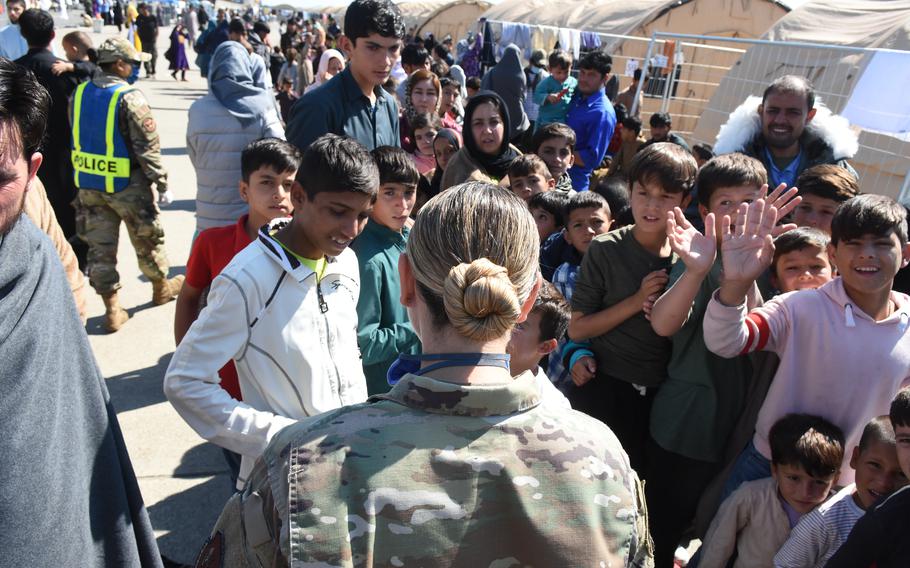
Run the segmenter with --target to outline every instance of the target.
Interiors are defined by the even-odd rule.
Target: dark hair
[[[713,193],[722,188],[749,185],[760,187],[767,183],[767,173],[762,163],[756,159],[740,153],[733,153],[717,156],[706,162],[698,172],[697,181],[699,203],[708,208]]]
[[[561,192],[555,191],[536,193],[528,202],[528,206],[529,210],[537,208],[542,209],[553,216],[555,225],[560,228],[565,226],[565,220],[564,211],[568,201],[568,196]]]
[[[775,80],[764,91],[762,97],[762,105],[764,105],[769,95],[774,93],[781,94],[796,94],[805,97],[808,111],[815,107],[815,91],[810,81],[804,77],[793,75],[786,75]]]
[[[389,146],[380,146],[373,150],[371,154],[378,168],[380,184],[395,183],[413,187],[417,186],[420,175],[412,158],[402,148]]]
[[[246,35],[246,28],[244,23],[241,19],[237,18],[233,18],[229,23],[228,29],[229,33],[237,33]]]
[[[796,251],[800,251],[809,248],[815,248],[823,252],[827,250],[830,239],[828,235],[822,231],[811,227],[798,227],[798,228],[785,232],[778,236],[774,241],[775,247],[771,270],[776,274],[777,266],[781,256]]]
[[[260,21],[256,21],[253,25],[253,32],[257,34],[269,34],[271,30],[268,24],[264,22]]]
[[[884,237],[893,232],[897,235],[902,246],[908,243],[907,210],[891,198],[879,195],[868,194],[858,196],[850,199],[839,206],[835,213],[831,223],[831,242],[836,246],[840,241],[845,240],[857,239],[869,234],[879,237]]]
[[[363,193],[375,197],[379,182],[378,168],[366,148],[353,138],[331,134],[324,134],[308,147],[304,154],[295,180],[303,187],[309,200],[322,192],[354,192]]]
[[[54,36],[54,21],[51,14],[43,10],[33,8],[24,11],[19,20],[20,32],[22,36],[26,41],[29,47],[43,48],[48,46],[51,42]]]
[[[651,127],[665,126],[670,127],[672,124],[672,120],[670,114],[666,112],[656,112],[650,116],[649,123]]]
[[[640,133],[642,128],[642,122],[640,118],[635,116],[626,116],[621,122],[624,129],[629,129],[634,131],[636,135]]]
[[[27,6],[25,0],[7,0],[5,5],[9,6],[11,4],[19,4],[23,6]]]
[[[440,88],[443,89],[446,87],[456,87],[460,88],[461,86],[459,82],[454,78],[450,76],[443,76],[439,78]]]
[[[609,204],[614,223],[611,228],[613,229],[635,223],[631,211],[631,201],[628,181],[622,176],[615,175],[600,178],[592,189],[595,192],[601,195]]]
[[[358,38],[366,37],[374,33],[384,37],[391,38],[403,39],[406,33],[405,26],[399,8],[389,0],[354,0],[348,7],[345,14],[344,27],[344,33],[355,45]]]
[[[628,178],[630,186],[635,183],[658,183],[665,192],[689,194],[695,182],[698,169],[693,156],[681,146],[668,142],[649,144],[641,150],[634,156],[628,172]]]
[[[545,162],[535,154],[524,154],[514,159],[509,166],[508,175],[510,180],[519,177],[525,177],[537,173],[542,173],[547,181],[553,178]]]
[[[858,445],[860,452],[865,451],[868,447],[874,443],[882,443],[894,446],[896,442],[894,429],[891,421],[889,415],[880,415],[869,421],[864,428]]]
[[[640,68],[636,68],[633,73],[633,81],[640,81],[642,76],[642,69]]]
[[[538,152],[541,144],[546,141],[555,138],[561,138],[566,140],[570,149],[574,149],[576,141],[576,136],[574,130],[567,125],[559,122],[552,122],[546,124],[538,129],[534,134],[532,141],[532,147],[534,152]]]
[[[430,66],[430,71],[438,77],[443,77],[449,74],[449,67],[447,63],[443,61],[433,61]]]
[[[910,387],[905,387],[899,391],[893,400],[890,407],[889,416],[892,426],[895,428],[899,426],[906,427],[910,427]]]
[[[567,223],[572,212],[582,209],[595,208],[605,208],[609,209],[609,203],[598,193],[591,191],[585,191],[574,194],[570,197],[564,208],[564,216]]]
[[[811,477],[828,477],[834,475],[839,470],[843,460],[845,437],[840,428],[821,417],[805,414],[791,414],[786,415],[774,423],[769,432],[769,444],[771,449],[772,463],[776,465],[800,465]]]
[[[614,110],[616,118],[616,123],[622,124],[627,116],[628,114],[628,110],[624,104],[620,103],[616,103],[614,106]]]
[[[798,177],[795,184],[801,195],[814,195],[821,198],[832,200],[838,203],[844,202],[860,194],[856,177],[848,170],[840,166],[829,164],[820,164],[804,170]]]
[[[446,59],[450,54],[448,48],[444,45],[440,43],[435,45],[433,49],[435,55],[441,58]]]
[[[264,138],[252,142],[244,148],[241,154],[241,175],[244,182],[249,182],[251,175],[260,168],[268,167],[280,173],[299,170],[302,156],[297,147],[283,140],[275,138]]]
[[[702,160],[707,161],[715,157],[714,151],[712,146],[708,144],[704,143],[696,143],[692,148],[692,152],[697,158],[701,158]]]
[[[612,71],[612,57],[609,55],[601,51],[591,51],[581,58],[578,65],[580,69],[594,70],[604,77]]]
[[[403,47],[401,54],[401,64],[406,65],[421,66],[425,64],[430,57],[429,53],[421,45],[414,43],[409,43]]]
[[[566,334],[571,317],[571,307],[551,282],[543,281],[531,312],[533,314],[539,314],[540,318],[538,330],[538,341],[561,340]]]
[[[414,116],[409,124],[412,135],[419,129],[431,127],[438,129],[436,130],[443,128],[441,119],[437,114],[421,113]]]
[[[567,70],[572,66],[573,59],[571,54],[561,49],[556,49],[549,54],[548,59],[548,67],[556,67]]]
[[[467,77],[465,87],[476,90],[480,90],[482,85],[480,77]]]
[[[0,58],[0,130],[4,131],[9,148],[3,148],[3,154],[12,158],[12,150],[20,151],[27,161],[39,150],[44,134],[51,102],[50,96],[47,91],[37,80],[32,72],[5,58]]]

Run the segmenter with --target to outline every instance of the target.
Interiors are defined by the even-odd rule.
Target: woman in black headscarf
[[[490,181],[508,187],[508,169],[512,161],[521,154],[519,150],[510,144],[511,131],[508,110],[502,98],[494,92],[481,91],[469,100],[466,110],[462,135],[465,145],[453,156],[443,174],[439,190],[444,190],[458,184],[473,180]]]

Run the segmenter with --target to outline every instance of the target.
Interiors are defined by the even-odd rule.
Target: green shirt
[[[747,382],[751,379],[752,367],[750,360],[743,356],[727,360],[712,353],[705,346],[702,323],[712,293],[720,286],[722,265],[719,257],[703,282],[694,300],[688,319],[681,329],[671,338],[672,354],[667,370],[668,377],[656,394],[652,408],[650,432],[655,441],[663,448],[689,458],[716,463],[722,458],[728,435],[732,432],[745,405]],[[668,284],[668,290],[685,272],[685,263],[679,262],[673,267]]]
[[[315,272],[317,277],[317,281],[321,281],[324,275],[327,266],[327,262],[324,256],[319,259],[312,259],[306,258],[298,254],[279,241],[283,249],[287,252],[292,255],[303,264]]]
[[[662,258],[649,252],[634,238],[632,225],[596,237],[590,246],[581,265],[572,299],[572,309],[588,315],[607,309],[637,293],[645,276],[651,272],[661,269],[669,270],[676,259],[676,255]],[[671,349],[670,340],[657,335],[643,313],[639,312],[605,334],[592,338],[591,347],[595,354],[598,374],[616,378],[643,386],[655,386],[664,381]]]

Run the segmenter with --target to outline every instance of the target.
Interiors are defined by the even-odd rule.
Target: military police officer
[[[125,222],[141,270],[153,283],[153,301],[157,306],[174,299],[182,287],[183,275],[167,279],[169,266],[164,247],[164,234],[152,190],[153,183],[162,203],[170,203],[170,195],[167,188],[167,174],[161,163],[159,136],[148,102],[142,93],[131,86],[136,81],[140,62],[148,59],[148,54],[140,53],[124,38],[113,38],[104,42],[98,50],[97,62],[101,70],[92,81],[81,84],[74,93],[71,105],[72,155],[76,185],[79,189],[77,221],[79,235],[89,246],[87,265],[91,285],[102,297],[106,306],[105,326],[109,332],[117,331],[130,316],[119,304],[117,291],[120,287],[116,261],[120,221]]]

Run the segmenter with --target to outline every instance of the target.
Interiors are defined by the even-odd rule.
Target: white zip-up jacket
[[[276,432],[300,419],[344,406],[366,401],[367,391],[356,335],[359,270],[355,253],[348,248],[338,257],[329,257],[325,274],[318,284],[315,272],[288,253],[271,236],[286,220],[279,220],[260,231],[258,239],[242,250],[212,282],[207,305],[175,351],[164,380],[164,393],[183,419],[203,438],[243,456],[237,486],[241,488],[254,464]],[[244,401],[239,402],[218,386],[218,370],[230,359],[234,360]]]

